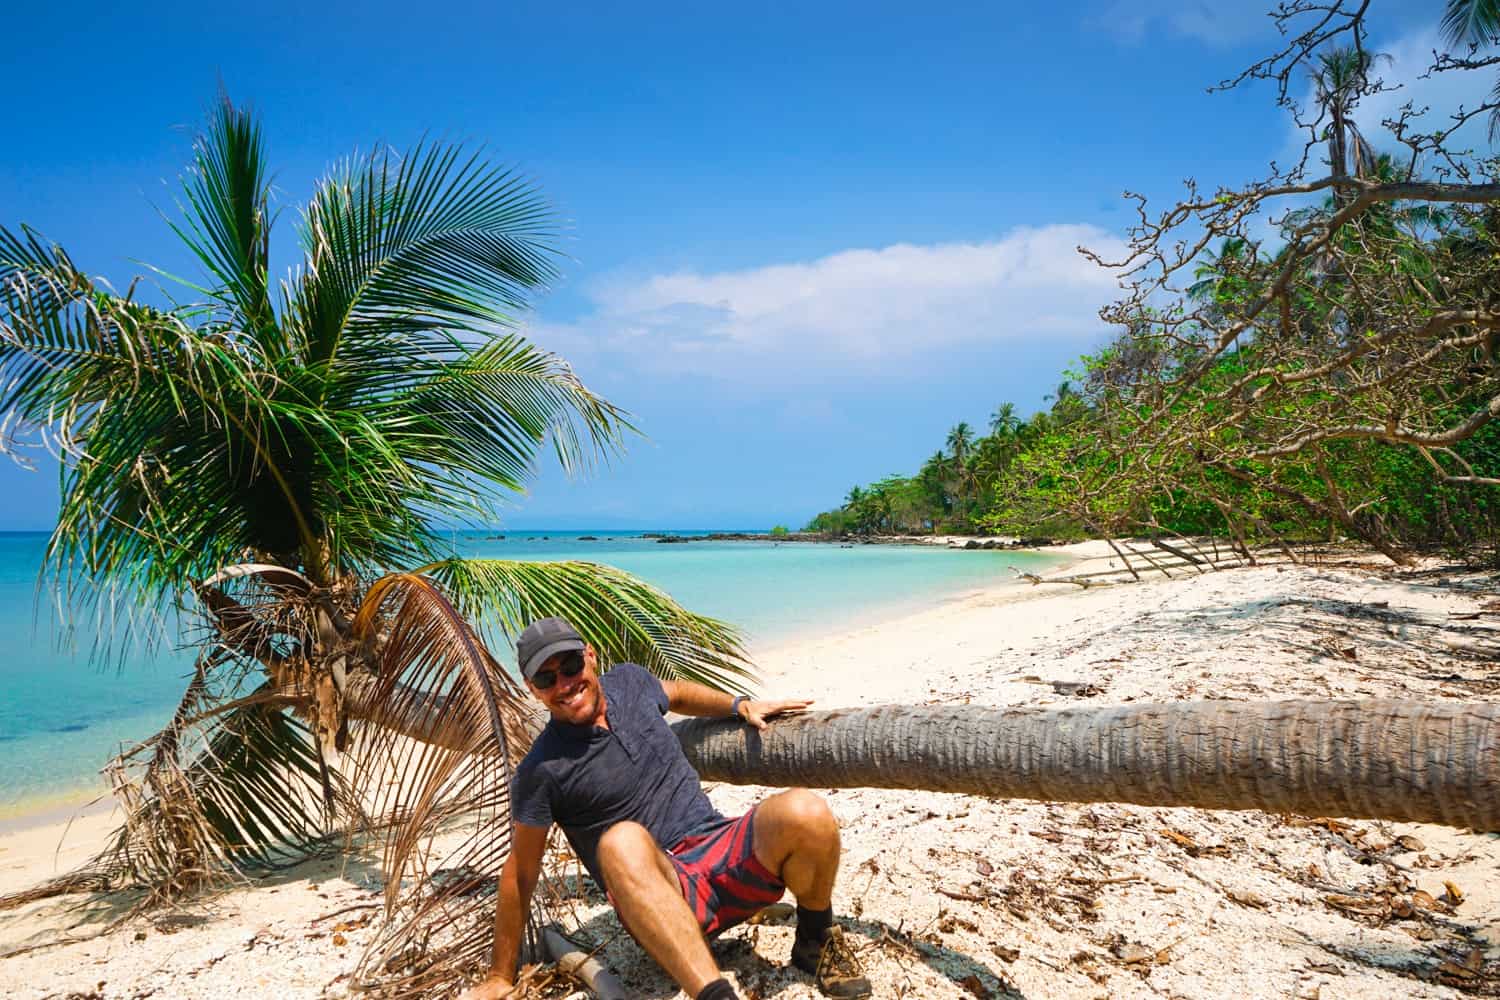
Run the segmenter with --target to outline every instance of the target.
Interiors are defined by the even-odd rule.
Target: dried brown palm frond
[[[357,808],[343,780],[323,768],[306,726],[286,711],[291,701],[268,684],[239,695],[245,681],[245,666],[221,646],[201,656],[172,720],[159,733],[113,758],[106,771],[126,818],[106,848],[78,871],[0,900],[1,909],[69,892],[102,891],[135,885],[147,891],[129,914],[220,886],[261,870],[301,860],[324,844],[337,815]]]
[[[172,723],[152,738],[116,758],[108,769],[116,798],[125,807],[126,821],[102,857],[113,858],[125,880],[149,888],[144,907],[232,881],[238,876],[305,857],[324,841],[341,811],[353,805],[343,781],[323,767],[306,727],[287,710],[289,700],[266,684],[239,698],[227,696],[209,663],[201,663]],[[242,683],[231,668],[227,683]]]
[[[487,963],[493,922],[495,884],[511,847],[510,783],[512,755],[528,746],[535,733],[535,711],[520,688],[503,673],[479,637],[431,579],[413,574],[392,574],[372,585],[352,626],[355,641],[380,650],[372,675],[361,673],[351,694],[357,716],[352,784],[360,791],[367,814],[384,818],[385,927],[362,956],[355,980],[388,996],[420,996],[455,985]]]
[[[208,616],[210,628],[202,642],[221,644],[241,654],[250,669],[266,677],[271,687],[288,698],[315,734],[325,793],[331,808],[332,790],[329,777],[348,741],[348,721],[344,706],[351,658],[356,644],[349,633],[358,581],[352,576],[340,577],[331,586],[319,587],[298,572],[274,564],[244,563],[223,568],[194,588]]]

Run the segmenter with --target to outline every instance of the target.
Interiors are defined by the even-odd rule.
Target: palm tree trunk
[[[920,789],[1047,801],[1116,802],[1441,823],[1484,831],[1500,830],[1500,705],[1380,700],[1353,701],[1195,702],[1052,710],[966,706],[893,706],[808,714],[776,721],[764,735],[726,720],[690,720],[673,726],[689,759],[704,779],[742,784]]]

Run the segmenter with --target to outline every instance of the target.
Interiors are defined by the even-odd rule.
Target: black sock
[[[737,996],[729,982],[723,978],[719,978],[705,985],[697,994],[695,1000],[738,1000]]]
[[[796,941],[821,945],[826,932],[833,925],[832,907],[820,910],[810,910],[798,904],[797,913]]]

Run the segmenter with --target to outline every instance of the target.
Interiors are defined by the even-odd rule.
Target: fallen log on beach
[[[1436,823],[1488,832],[1500,829],[1500,704],[1369,699],[1353,701],[1192,702],[1060,709],[1000,708],[977,706],[893,706],[808,713],[776,720],[764,734],[729,720],[691,719],[673,727],[690,761],[705,780],[784,787],[918,789],[1057,802],[1112,802]]]

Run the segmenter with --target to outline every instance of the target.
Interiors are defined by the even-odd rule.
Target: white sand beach
[[[1048,804],[907,791],[840,790],[828,797],[842,824],[845,854],[835,900],[880,997],[1459,997],[1500,987],[1500,839],[1441,827],[1113,805]],[[1400,574],[1373,558],[1247,568],[1109,587],[999,585],[915,614],[760,652],[767,694],[813,696],[821,708],[894,702],[1056,706],[1188,699],[1361,698],[1490,699],[1500,680],[1492,652],[1500,635],[1500,578],[1455,570]],[[0,915],[0,992],[15,997],[339,997],[378,918],[378,865],[350,856],[314,862],[177,913],[140,920],[95,937],[113,912],[108,902],[73,911],[80,897],[42,901]],[[112,818],[96,814],[0,834],[0,892],[13,891],[67,869],[96,850]],[[796,1000],[818,996],[806,976],[785,971],[792,928],[765,923],[732,930],[715,947],[745,996]],[[579,901],[579,917],[634,997],[682,996],[625,935],[598,896]],[[767,790],[715,784],[709,793],[721,811],[740,812]],[[1070,551],[1091,561],[1067,572],[1110,568],[1108,548],[1093,543]]]

